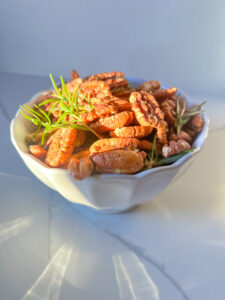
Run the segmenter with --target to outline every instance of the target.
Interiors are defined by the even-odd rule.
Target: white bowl
[[[68,200],[74,203],[88,206],[105,213],[116,213],[125,211],[145,202],[149,201],[155,197],[161,192],[173,181],[181,175],[192,163],[203,146],[208,134],[208,117],[203,113],[204,121],[204,126],[201,132],[195,140],[193,145],[194,151],[187,154],[174,163],[168,166],[159,167],[141,172],[135,175],[113,174],[107,174],[95,175],[80,181],[75,181],[71,175],[66,170],[57,168],[51,168],[46,165],[37,159],[28,152],[28,148],[25,142],[25,136],[33,129],[33,125],[20,114],[19,110],[15,117],[11,122],[11,140],[19,154],[27,166],[40,180],[51,188],[57,191]],[[193,105],[194,103],[183,91],[178,91],[186,100],[188,105]],[[28,104],[32,106],[44,91],[42,91],[34,96]],[[129,79],[132,85],[138,85],[144,80],[138,79]]]

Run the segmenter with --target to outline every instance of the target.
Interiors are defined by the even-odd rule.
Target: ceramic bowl
[[[32,173],[48,186],[61,194],[65,198],[73,203],[87,206],[104,213],[116,213],[128,210],[136,206],[151,200],[164,190],[168,185],[182,174],[193,162],[198,155],[207,137],[208,129],[208,118],[204,113],[204,126],[201,132],[195,140],[193,145],[194,151],[187,154],[174,163],[168,166],[159,167],[141,172],[135,175],[113,174],[104,174],[91,176],[82,181],[75,181],[71,175],[66,170],[57,168],[51,168],[46,165],[28,153],[28,148],[25,142],[25,136],[33,130],[31,123],[23,117],[18,110],[15,117],[11,122],[11,139],[14,146],[25,163]],[[179,90],[179,94],[186,99],[188,105],[193,105],[194,103],[185,93]],[[42,91],[34,96],[28,104],[32,106],[44,91]],[[132,85],[138,85],[144,80],[138,79],[129,79]]]

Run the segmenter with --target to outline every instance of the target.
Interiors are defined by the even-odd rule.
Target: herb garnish
[[[61,75],[60,78],[62,87],[60,90],[57,86],[51,74],[50,73],[50,78],[55,91],[52,95],[53,98],[45,100],[37,105],[34,103],[34,109],[25,104],[22,106],[20,111],[23,116],[37,126],[37,130],[35,131],[34,136],[39,132],[41,128],[44,128],[41,143],[44,144],[47,133],[51,132],[59,128],[65,127],[69,127],[75,129],[83,130],[92,132],[94,134],[99,138],[102,138],[84,122],[80,116],[83,112],[88,112],[94,109],[94,107],[88,98],[78,91],[79,87],[78,84],[73,94],[70,92],[69,85],[66,85]],[[53,110],[59,110],[59,116],[57,120],[53,122],[50,116]],[[49,103],[53,103],[47,114],[41,107]],[[84,106],[79,103],[79,98],[83,98],[82,99],[86,105]]]
[[[199,114],[203,112],[202,107],[206,102],[207,101],[205,101],[198,105],[195,105],[189,108],[186,107],[186,101],[180,97],[180,94],[177,98],[176,109],[176,124],[177,134],[180,134],[181,131],[183,126],[190,120],[192,116]]]
[[[152,149],[150,152],[146,153],[145,164],[144,163],[145,167],[141,170],[144,171],[150,169],[150,168],[164,165],[173,163],[175,162],[183,156],[188,153],[193,151],[195,149],[184,150],[181,152],[177,154],[170,156],[171,157],[161,158],[159,159],[157,148],[156,140],[156,136],[155,134],[152,145]]]

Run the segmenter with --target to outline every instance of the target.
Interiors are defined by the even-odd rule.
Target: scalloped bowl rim
[[[187,162],[190,158],[194,156],[201,150],[208,135],[209,121],[208,117],[205,112],[202,114],[204,121],[204,125],[201,131],[195,140],[193,144],[200,144],[193,151],[186,154],[179,159],[174,163],[167,166],[162,166],[143,171],[135,174],[98,174],[90,176],[88,180],[95,180],[96,178],[99,180],[113,178],[111,179],[117,178],[121,178],[138,179],[152,175],[163,171],[168,169],[172,169],[180,166]],[[59,173],[64,174],[62,173],[68,174],[68,171],[65,169],[55,168],[51,168],[35,157],[28,152],[25,151],[19,146],[17,138],[14,131],[15,122],[21,113],[19,108],[11,122],[10,127],[10,132],[11,140],[17,151],[29,161],[36,165],[40,168],[45,172],[52,173]],[[27,104],[31,104],[35,103],[37,96],[48,91],[44,90],[35,94]],[[187,99],[187,101],[193,104],[195,103],[186,93],[179,89],[179,93]],[[128,78],[128,80],[135,82],[142,82],[146,80],[138,78]],[[162,84],[162,88],[167,86]]]

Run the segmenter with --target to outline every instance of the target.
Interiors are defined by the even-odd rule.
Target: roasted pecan
[[[46,164],[47,164],[52,167],[57,167],[66,163],[70,158],[74,149],[77,135],[77,131],[76,129],[68,128],[60,128],[52,135],[51,140],[52,140],[45,160]]]
[[[86,132],[82,130],[77,130],[77,137],[75,143],[75,148],[79,148],[84,144],[86,137]]]
[[[133,92],[130,97],[130,101],[132,110],[134,111],[136,119],[137,119],[140,125],[145,126],[157,127],[159,122],[159,121],[164,119],[164,114],[161,110],[158,103],[152,95],[146,92],[142,91],[138,92]]]
[[[143,168],[144,164],[145,153],[143,152],[128,151],[122,150],[110,150],[112,151],[108,151],[101,153],[96,154],[92,156],[91,157],[95,164],[97,171],[104,173],[112,173],[131,174],[135,173],[139,171]]]
[[[110,91],[110,87],[103,81],[95,80],[91,81],[86,81],[81,84],[79,88],[79,91],[86,97],[90,99],[91,98],[95,97],[100,98],[104,98],[112,95]]]
[[[93,98],[91,99],[91,103],[95,106],[97,104],[111,105],[115,106],[118,110],[118,112],[125,111],[130,111],[131,109],[129,101],[116,97],[111,96],[113,97],[108,97],[100,99],[98,98]]]
[[[128,85],[129,86],[124,86],[111,89],[111,92],[113,96],[118,97],[120,98],[129,100],[130,95],[133,91],[134,93],[134,89]]]
[[[166,121],[162,120],[161,119],[158,123],[157,130],[157,134],[158,142],[163,145],[163,144],[167,143],[167,139],[168,125]]]
[[[164,112],[165,118],[165,119],[169,124],[170,125],[174,127],[175,126],[176,114],[176,99],[175,101],[172,99],[166,99],[160,103],[160,107],[163,112]]]
[[[171,88],[165,89],[159,89],[151,93],[155,98],[158,101],[162,101],[166,99],[170,98],[174,95],[176,94],[177,90],[176,86]]]
[[[167,122],[164,121],[164,114],[160,108],[158,103],[152,95],[146,92],[142,91],[140,92],[135,92],[131,94],[130,99],[131,107],[135,114],[135,116],[140,125],[145,126],[149,126],[157,128],[157,136],[161,144],[165,144],[167,141]]]
[[[89,81],[96,80],[102,80],[102,81],[113,78],[113,79],[122,77],[123,79],[124,77],[124,73],[122,72],[108,72],[104,73],[100,73],[93,75],[90,76],[85,79]]]
[[[92,174],[94,167],[94,165],[91,159],[87,155],[77,158],[75,154],[70,160],[68,167],[68,172],[73,176],[75,180],[81,180],[85,178],[90,176]]]
[[[203,119],[200,114],[196,114],[198,115],[194,115],[189,121],[188,120],[187,127],[192,130],[196,133],[199,133],[202,129],[204,123]]]
[[[193,142],[192,141],[192,138],[187,132],[183,131],[181,131],[180,134],[177,134],[173,133],[169,135],[169,140],[172,140],[177,141],[181,139],[187,141],[189,143]]]
[[[149,151],[153,150],[152,149],[152,142],[151,142],[147,140],[141,140],[139,145],[138,148],[142,150]],[[160,155],[162,154],[162,147],[158,142],[156,145],[156,148],[159,156]]]
[[[117,128],[121,128],[128,125],[132,122],[134,116],[132,111],[124,111],[110,116],[108,117],[102,118],[97,121],[96,122],[91,124],[90,127],[95,131],[99,133],[102,133],[114,130]]]
[[[76,88],[82,84],[83,80],[80,78],[77,78],[73,79],[73,80],[66,83],[67,90],[68,88],[70,92],[72,94],[73,94]]]
[[[144,82],[138,87],[139,92],[140,91],[144,91],[149,92],[154,91],[158,89],[160,89],[161,85],[159,81],[155,80],[152,80]]]
[[[123,149],[130,149],[132,150],[137,149],[140,143],[140,142],[138,139],[134,138],[127,138],[123,137],[125,138],[112,138],[102,139],[98,140],[92,144],[90,148],[90,152],[91,154],[108,151],[110,150]]]
[[[110,86],[111,91],[114,89],[123,87],[127,87],[129,84],[129,82],[124,78],[118,78],[114,79],[109,79],[105,80],[105,83]]]
[[[78,78],[80,78],[80,77],[76,70],[73,69],[71,73],[71,79],[72,81]]]
[[[187,150],[191,149],[191,148],[190,144],[186,141],[182,139],[181,139],[177,141],[170,141],[168,146],[167,144],[162,147],[162,153],[163,157],[168,157],[172,155],[177,154],[183,151],[183,150]]]
[[[128,137],[143,138],[147,136],[151,133],[153,128],[149,126],[132,126],[128,127],[118,128],[109,134],[113,137],[117,136],[118,137]]]
[[[95,108],[91,111],[90,112],[82,113],[80,116],[82,120],[86,123],[89,123],[101,117],[103,117],[108,116],[117,112],[118,110],[116,106],[112,105],[104,105],[98,104],[100,105],[95,105]]]
[[[41,146],[37,145],[30,145],[29,148],[29,152],[36,157],[40,159],[45,159],[46,155],[47,155],[47,151]]]

